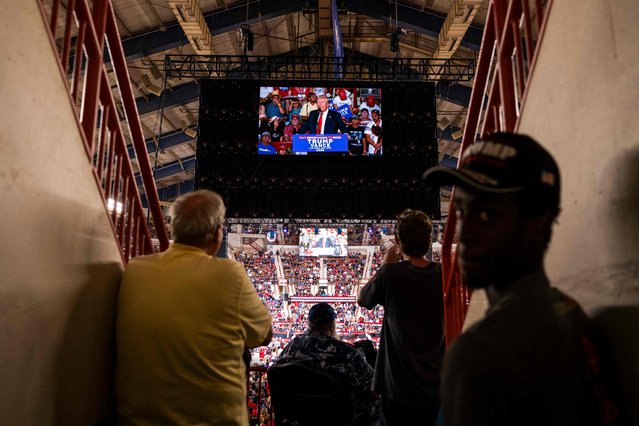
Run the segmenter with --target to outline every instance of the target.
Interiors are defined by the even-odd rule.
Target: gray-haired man
[[[124,424],[169,424],[248,425],[245,366],[241,356],[245,348],[268,343],[271,338],[271,316],[260,300],[244,269],[239,263],[213,257],[222,243],[225,208],[221,197],[213,192],[201,190],[179,198],[174,205],[173,224],[174,244],[165,252],[134,258],[126,268],[119,296],[117,314],[117,395],[118,411]]]

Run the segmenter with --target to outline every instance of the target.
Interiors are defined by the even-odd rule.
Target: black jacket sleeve
[[[301,126],[297,134],[307,134],[305,133],[315,134],[317,124],[318,116],[318,109],[310,112],[308,118]]]

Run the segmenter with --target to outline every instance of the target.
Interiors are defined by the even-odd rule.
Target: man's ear
[[[213,232],[210,238],[207,239],[208,242],[207,245],[206,253],[212,256],[215,256],[221,245],[223,241],[223,225],[217,225],[216,229]]]
[[[216,229],[213,234],[213,237],[214,241],[216,244],[222,241],[223,241],[223,225],[219,224],[221,225],[217,225]]]

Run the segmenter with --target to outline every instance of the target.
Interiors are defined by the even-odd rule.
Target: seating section
[[[261,299],[270,311],[273,317],[274,338],[269,346],[254,349],[252,355],[253,365],[270,365],[277,357],[282,347],[297,334],[303,333],[307,326],[307,317],[309,308],[317,302],[296,301],[286,302],[281,295],[276,296],[274,291],[280,279],[284,279],[287,284],[295,288],[295,297],[310,297],[325,296],[338,313],[337,330],[345,341],[355,341],[361,339],[369,339],[377,344],[383,316],[383,309],[379,307],[372,311],[359,308],[354,301],[337,301],[326,295],[326,288],[319,286],[320,277],[325,276],[327,285],[334,286],[336,297],[355,296],[362,280],[370,274],[366,272],[367,254],[353,251],[344,258],[333,257],[323,258],[322,262],[316,257],[300,257],[297,253],[284,251],[276,255],[270,252],[250,252],[240,251],[235,254],[236,260],[243,264]],[[278,276],[276,265],[276,256],[281,260],[283,276]],[[372,256],[381,262],[381,255],[376,253]],[[321,289],[312,293],[311,286]]]
[[[357,288],[362,279],[366,262],[366,256],[358,252],[352,252],[345,258],[326,258],[325,261],[327,272],[327,280],[329,285],[335,285],[335,296],[343,296],[356,295]]]
[[[295,288],[295,295],[302,296],[312,296],[311,287],[319,284],[320,272],[320,260],[316,257],[302,257],[293,252],[282,252],[280,255],[284,273],[284,277],[288,283]]]
[[[268,346],[256,348],[251,351],[251,371],[249,383],[249,408],[252,424],[263,424],[272,414],[272,402],[277,408],[277,396],[272,397],[266,384],[266,371],[277,359],[283,348],[294,336],[302,333],[307,329],[308,311],[318,300],[303,300],[320,297],[330,303],[337,312],[336,328],[341,340],[353,343],[364,340],[373,342],[374,348],[378,347],[384,312],[383,308],[378,306],[372,310],[360,309],[353,299],[361,285],[374,275],[381,265],[384,254],[375,236],[389,231],[375,228],[370,234],[368,228],[362,226],[354,232],[349,229],[349,245],[354,246],[353,237],[363,245],[374,244],[375,249],[350,250],[346,257],[301,257],[296,249],[258,252],[241,250],[234,252],[236,260],[243,264],[261,299],[270,311],[273,318],[273,340]],[[292,225],[287,233],[282,234],[292,245],[296,245],[296,230]],[[295,289],[286,298],[281,292]],[[335,288],[332,296],[327,295],[329,288]],[[243,232],[255,231],[246,227]],[[350,301],[342,298],[351,297]],[[279,285],[286,282],[286,286]]]
[[[277,275],[274,256],[271,252],[251,253],[240,251],[236,256],[236,260],[244,265],[248,275],[259,293],[270,294],[271,292],[270,287],[277,285]]]

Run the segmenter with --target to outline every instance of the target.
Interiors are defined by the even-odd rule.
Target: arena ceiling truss
[[[193,189],[199,89],[195,80],[186,78],[163,81],[163,65],[166,54],[191,55],[197,54],[240,55],[244,53],[241,25],[249,26],[254,38],[251,54],[260,56],[299,55],[319,56],[326,51],[327,40],[321,34],[318,0],[112,0],[128,63],[131,83],[135,93],[151,162],[155,169],[156,181],[162,200],[170,200]],[[434,58],[475,59],[479,50],[488,4],[485,0],[338,0],[337,5],[343,47],[353,52],[378,58]],[[437,85],[439,159],[442,164],[454,167],[457,160],[472,83],[442,80]],[[389,34],[400,31],[399,51],[390,51]],[[164,109],[159,107],[163,97]]]

